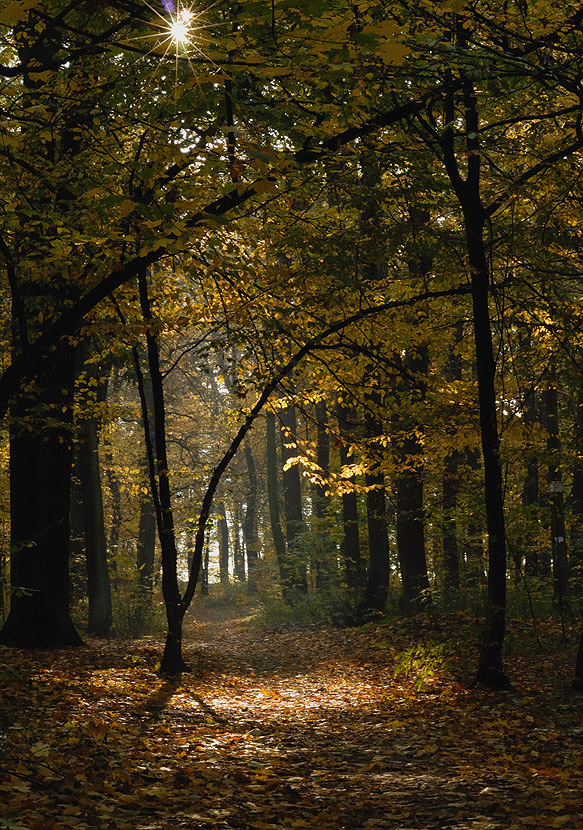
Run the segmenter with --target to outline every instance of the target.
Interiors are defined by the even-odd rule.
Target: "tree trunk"
[[[380,612],[384,611],[387,599],[390,578],[389,545],[386,511],[386,498],[384,473],[373,467],[365,473],[368,536],[369,558],[366,591],[366,604],[369,609]],[[368,439],[373,439],[382,434],[383,430],[381,422],[368,411],[365,415],[365,426]],[[375,403],[380,403],[377,397]]]
[[[243,524],[243,530],[247,562],[247,576],[248,592],[252,594],[257,592],[257,567],[259,559],[259,544],[257,530],[257,480],[254,457],[250,445],[246,441],[244,451],[247,470],[247,482],[246,503]]]
[[[208,532],[205,537],[204,550],[202,558],[201,577],[201,594],[204,596],[208,596],[209,592],[209,548],[210,550]]]
[[[296,464],[286,469],[287,462],[298,454],[296,450],[285,445],[295,442],[297,428],[295,407],[290,406],[280,415],[281,425],[281,447],[283,471],[282,473],[287,550],[287,554],[292,580],[293,590],[299,593],[308,593],[305,559],[302,547],[305,528],[304,527],[302,508],[300,467]]]
[[[241,543],[241,512],[238,506],[233,517],[233,534],[234,538],[233,549],[233,571],[235,579],[240,582],[245,582],[245,553],[243,545]]]
[[[484,215],[478,195],[474,193],[463,206],[469,259],[471,271],[473,316],[480,419],[480,428],[484,468],[484,488],[488,538],[488,584],[486,617],[482,640],[477,676],[478,681],[492,688],[508,688],[509,684],[502,667],[502,650],[506,626],[506,540],[502,488],[502,477],[496,407],[495,376],[496,371],[488,303],[489,285],[489,273],[483,237]]]
[[[538,542],[533,531],[533,526],[538,526],[540,501],[539,492],[539,470],[538,455],[531,449],[527,457],[525,478],[522,493],[522,504],[525,509],[525,525],[523,539],[525,551],[525,571],[528,576],[540,576],[540,565],[538,553]],[[526,430],[531,430],[537,420],[537,396],[536,391],[533,387],[528,393],[524,404],[523,417]]]
[[[419,424],[414,412],[406,412],[407,403],[403,402],[401,406],[401,416],[394,442],[398,470],[396,484],[396,540],[402,584],[402,592],[399,604],[402,612],[407,614],[419,611],[430,601],[426,558],[424,520],[424,499],[423,444],[418,437]],[[409,391],[410,402],[414,406],[416,401],[425,396],[425,377],[428,367],[428,354],[426,346],[421,345],[416,352],[409,351],[405,356],[403,365],[407,375],[415,378],[415,388]]]
[[[285,539],[283,533],[280,514],[278,490],[276,434],[275,413],[268,412],[266,416],[266,464],[268,499],[270,522],[275,551],[279,569],[282,594],[284,601],[288,603],[292,600],[293,587],[292,574],[288,560]]]
[[[366,591],[366,604],[370,609],[383,612],[385,608],[388,594],[390,574],[389,551],[389,545],[386,514],[386,498],[384,476],[382,472],[374,473],[370,472],[365,474],[365,482],[368,489],[366,497],[369,553],[369,562]]]
[[[345,581],[349,590],[356,593],[361,591],[363,584],[363,579],[359,532],[358,501],[356,491],[352,489],[341,494],[343,521],[343,543],[342,547],[345,569]],[[337,415],[340,434],[339,454],[341,468],[347,467],[351,462],[348,448],[351,437],[349,424],[354,418],[353,410],[345,406],[339,405],[337,409]],[[342,477],[352,486],[355,481],[355,477]]]
[[[166,604],[166,612],[168,627],[166,635],[164,650],[160,668],[161,674],[176,675],[188,670],[182,654],[182,628],[185,609],[182,604],[172,602]]]
[[[583,442],[583,384],[579,384],[578,397],[576,406],[575,427],[575,446],[577,450],[577,457],[573,463],[572,476],[572,487],[570,501],[570,505],[574,521],[572,526],[570,539],[571,557],[571,573],[574,592],[581,599],[583,595],[583,458],[582,454]]]
[[[573,689],[577,691],[583,691],[583,632],[580,638],[576,660],[574,678],[572,685]]]
[[[460,586],[459,548],[456,517],[459,487],[459,474],[460,454],[458,450],[453,450],[445,457],[442,479],[442,503],[443,507],[442,546],[444,577],[444,591],[446,599],[458,593]],[[463,339],[463,319],[456,326],[454,343],[451,349],[445,371],[446,377],[450,382],[459,382],[462,378],[462,365],[458,350],[459,345]],[[449,434],[455,436],[455,426],[448,429]]]
[[[82,422],[80,429],[77,462],[83,505],[83,511],[85,550],[87,566],[87,582],[89,606],[88,633],[100,637],[111,637],[113,622],[110,584],[107,557],[100,470],[98,450],[98,431],[95,417]]]
[[[317,591],[328,592],[337,581],[337,568],[336,545],[330,533],[330,521],[327,515],[329,504],[329,498],[325,481],[329,477],[330,457],[330,443],[328,431],[328,414],[325,405],[321,403],[316,406],[315,413],[317,433],[316,460],[323,479],[322,483],[315,482],[312,487],[314,553],[311,561],[315,574],[315,586]]]
[[[87,566],[85,552],[85,538],[84,509],[78,469],[78,449],[73,451],[74,458],[72,474],[70,514],[69,568],[70,590],[70,600],[73,605],[87,598]]]
[[[70,528],[69,519],[72,459],[71,454],[71,411],[74,368],[73,347],[61,344],[43,359],[32,395],[21,394],[11,406],[10,451],[11,575],[12,595],[10,613],[0,633],[0,643],[11,647],[34,648],[56,648],[81,645],[82,641],[72,623],[69,608],[69,554]]]
[[[441,138],[445,166],[462,209],[471,282],[473,328],[474,334],[481,439],[484,467],[484,496],[488,535],[488,583],[486,617],[482,638],[476,681],[492,688],[508,688],[510,684],[503,671],[502,652],[506,626],[506,537],[503,504],[502,477],[497,417],[495,382],[496,368],[489,308],[489,292],[490,274],[484,238],[485,214],[480,197],[480,130],[476,95],[471,81],[462,75],[465,122],[467,175],[465,179],[461,177],[455,154],[454,135],[455,109],[453,92],[447,95],[445,101],[444,122],[448,125]],[[461,26],[457,33],[462,46],[464,42],[465,34]]]
[[[136,564],[139,574],[140,585],[148,596],[153,594],[156,532],[156,514],[154,504],[151,498],[146,497],[142,501],[140,507],[140,516],[136,558]]]
[[[547,449],[549,456],[548,476],[549,494],[551,513],[551,532],[554,596],[554,603],[561,615],[570,611],[569,563],[567,551],[561,461],[561,443],[559,431],[558,404],[556,377],[553,370],[550,386],[544,391],[544,398],[547,432]]]
[[[458,592],[460,587],[459,572],[459,555],[457,529],[455,513],[457,506],[457,499],[459,484],[459,454],[454,450],[445,457],[442,482],[443,516],[443,535],[442,542],[445,592],[446,598]]]
[[[222,585],[229,584],[229,532],[224,501],[220,501],[217,505],[217,526],[219,553],[219,578]]]
[[[112,581],[115,589],[117,583],[117,555],[122,523],[122,509],[121,488],[113,469],[113,455],[111,447],[108,443],[102,443],[103,455],[105,470],[105,475],[111,501],[111,521],[109,529],[108,549],[110,558]]]
[[[166,424],[163,379],[160,367],[158,343],[151,329],[147,327],[146,334],[149,374],[152,386],[152,396],[154,436],[150,433],[148,408],[143,377],[141,373],[138,353],[134,348],[134,357],[140,393],[152,494],[155,506],[162,561],[162,588],[168,625],[165,647],[160,670],[163,674],[178,674],[187,670],[182,654],[182,622],[186,608],[181,596],[178,584],[177,553],[170,488],[166,436]],[[139,294],[142,313],[145,321],[151,324],[152,318],[148,295],[147,275],[143,269],[138,275]]]
[[[113,623],[111,595],[105,529],[99,451],[99,436],[100,416],[92,406],[103,404],[107,398],[107,374],[102,367],[88,363],[91,354],[90,341],[86,338],[78,344],[75,357],[77,378],[89,389],[87,404],[88,411],[82,413],[77,426],[78,434],[76,468],[79,481],[78,494],[81,500],[82,510],[83,537],[87,572],[87,592],[89,604],[88,633],[100,637],[111,637]],[[95,384],[95,398],[92,399],[92,380]]]

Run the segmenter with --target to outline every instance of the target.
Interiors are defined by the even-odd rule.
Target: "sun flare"
[[[183,46],[187,45],[191,42],[193,34],[194,12],[189,9],[180,9],[171,19],[168,29],[169,34],[173,42],[177,46]]]

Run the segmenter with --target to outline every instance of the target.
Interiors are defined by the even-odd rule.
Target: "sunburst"
[[[168,28],[168,33],[177,48],[190,46],[193,40],[194,34],[194,20],[195,15],[192,9],[187,8],[183,8],[172,18]]]
[[[152,48],[148,51],[146,56],[153,54],[158,55],[163,59],[167,58],[174,59],[177,71],[180,60],[185,59],[190,63],[193,58],[209,59],[205,52],[205,46],[211,42],[208,36],[209,23],[205,21],[205,14],[209,11],[208,7],[200,11],[189,5],[176,0],[176,4],[170,0],[163,0],[164,15],[146,0],[142,0],[144,4],[153,14],[155,18],[145,22],[155,30],[133,40],[154,40]]]

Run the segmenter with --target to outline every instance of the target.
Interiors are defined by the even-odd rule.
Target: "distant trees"
[[[9,322],[3,327],[0,402],[10,447],[11,609],[0,636],[7,645],[60,646],[80,642],[69,612],[70,505],[73,455],[85,500],[91,630],[106,635],[112,619],[107,605],[108,559],[120,580],[122,547],[132,548],[132,572],[149,594],[155,586],[150,506],[156,507],[168,625],[166,669],[181,669],[181,623],[196,587],[212,512],[221,516],[222,575],[228,582],[229,550],[236,551],[238,578],[259,586],[262,557],[274,556],[284,601],[308,601],[319,592],[354,620],[385,608],[390,570],[399,573],[402,610],[415,613],[436,591],[453,601],[487,578],[486,621],[476,679],[490,686],[507,686],[501,657],[506,624],[507,548],[515,570],[543,580],[552,561],[557,604],[565,614],[580,567],[581,326],[579,184],[583,143],[580,53],[582,12],[518,4],[420,3],[314,4],[247,2],[229,10],[231,26],[218,28],[221,8],[208,9],[209,44],[175,57],[172,80],[158,48],[143,49],[141,38],[151,31],[150,11],[132,3],[35,3],[6,3],[1,11],[0,161],[5,207],[0,219],[1,301]],[[135,424],[111,410],[90,412],[90,389],[79,382],[82,350],[90,334],[116,371]],[[138,411],[135,388],[140,371],[151,378],[153,399]],[[139,420],[150,433],[149,501],[144,490],[144,439],[137,439]],[[107,482],[104,528],[99,503],[101,474]],[[98,453],[100,433],[107,436],[107,453]],[[123,522],[131,502],[137,520]]]

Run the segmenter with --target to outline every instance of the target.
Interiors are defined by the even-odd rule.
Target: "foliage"
[[[403,677],[413,682],[414,686],[418,691],[431,685],[434,680],[442,676],[447,669],[451,658],[451,646],[443,643],[438,643],[430,642],[411,647],[403,652],[397,653],[394,658],[395,665],[394,672],[395,678]]]

